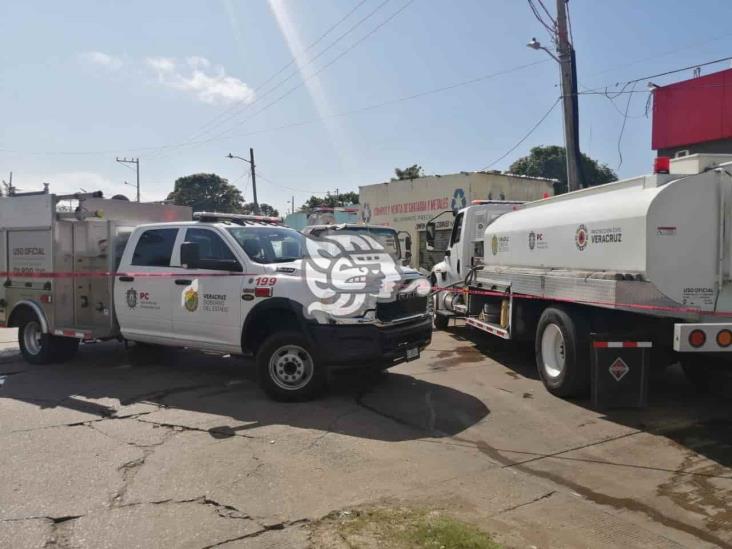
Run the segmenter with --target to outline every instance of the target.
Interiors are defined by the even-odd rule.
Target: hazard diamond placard
[[[597,409],[643,407],[647,404],[648,374],[650,365],[652,341],[644,339],[610,340],[601,334],[593,334],[591,361],[591,382],[593,407]]]
[[[630,370],[629,366],[619,356],[609,367],[609,372],[618,383]]]

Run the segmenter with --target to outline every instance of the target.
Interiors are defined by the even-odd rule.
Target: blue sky
[[[294,193],[296,208],[311,194],[358,189],[359,185],[388,181],[394,168],[420,163],[428,174],[480,170],[508,151],[543,115],[559,95],[557,66],[543,53],[524,47],[532,35],[548,45],[548,34],[534,18],[525,0],[341,0],[81,1],[4,2],[0,24],[0,178],[13,171],[16,187],[31,191],[47,180],[54,192],[101,189],[107,193],[133,194],[134,172],[115,162],[115,156],[140,156],[143,199],[164,198],[177,177],[198,172],[216,172],[243,189],[248,201],[252,196],[245,163],[224,158],[230,152],[244,156],[254,147],[261,177],[258,181],[258,198],[285,212]],[[595,88],[732,55],[732,3],[727,0],[571,0],[570,6],[580,86]],[[612,101],[601,95],[585,95],[580,100],[581,143],[583,151],[617,169],[619,163],[618,140],[628,95]],[[621,145],[623,162],[618,171],[621,177],[650,171],[650,120],[643,115],[647,93],[633,95]],[[502,169],[537,144],[562,144],[561,112],[558,107],[517,150],[492,167]],[[505,74],[410,99],[396,100],[500,72]],[[662,84],[692,77],[689,71],[653,81]],[[703,74],[730,67],[729,62],[703,68]],[[333,27],[311,50],[305,48]]]

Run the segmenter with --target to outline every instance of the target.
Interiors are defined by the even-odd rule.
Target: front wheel
[[[538,372],[547,390],[556,396],[563,397],[577,396],[587,392],[589,383],[589,344],[583,327],[566,310],[550,307],[545,310],[541,316],[537,326],[535,343],[536,359]]]
[[[325,374],[322,364],[307,338],[298,332],[282,332],[273,334],[264,341],[256,355],[259,383],[263,390],[271,397],[277,400],[291,401],[296,400],[306,400],[314,397],[323,386],[325,381]]]

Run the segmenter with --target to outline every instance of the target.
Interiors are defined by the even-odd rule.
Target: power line
[[[513,73],[531,67],[550,62],[547,60],[543,60],[522,65],[508,69],[491,73],[474,78],[405,96],[380,102],[375,104],[369,105],[330,115],[323,116],[307,121],[284,125],[273,129],[276,130],[283,129],[310,124],[333,118],[348,116],[407,101],[477,83],[500,76]],[[232,137],[241,137],[272,130],[264,130],[257,132],[253,132],[242,134],[236,134],[221,138],[226,139]],[[206,144],[212,139],[193,143],[190,145]]]
[[[295,192],[304,193],[314,195],[326,195],[329,191],[315,191],[295,188],[283,185],[276,182],[264,175],[259,171],[258,173],[259,177],[272,184],[278,187]]]
[[[231,134],[230,131],[205,140],[189,143],[187,147],[194,147],[212,142],[230,139],[238,137],[245,137],[257,134],[303,126],[323,121],[323,120],[348,116],[361,113],[390,105],[395,104],[473,84],[493,78],[522,70],[531,67],[550,62],[547,60],[542,60],[495,72],[478,77],[406,96],[394,99],[388,100],[375,104],[365,106],[335,114],[318,117],[308,121],[297,122],[283,125],[278,127],[253,131],[239,134]]]
[[[568,25],[569,30],[570,44],[574,44],[573,32],[572,27],[570,9],[568,0],[566,0],[566,5],[567,3],[566,9]],[[538,1],[541,2],[541,0]]]
[[[553,111],[562,99],[561,95],[555,101],[550,108],[529,131],[529,132],[520,139],[517,143],[501,156],[493,161],[480,171],[486,171],[509,155],[523,143],[527,139],[531,136],[536,129],[544,122]]]
[[[631,102],[633,95],[629,93],[623,120],[618,138],[617,147],[619,157],[619,161],[618,165],[616,169],[618,170],[622,167],[623,159],[621,144],[628,118],[628,114]],[[634,87],[635,87],[636,83],[633,83],[630,91],[632,92]]]
[[[281,80],[261,95],[257,95],[254,101],[247,103],[244,101],[239,101],[229,108],[227,112],[230,116],[225,116],[223,120],[214,124],[204,131],[200,131],[195,134],[189,140],[193,140],[234,118],[261,100],[268,96],[298,74],[297,69],[288,76]],[[302,66],[306,66],[311,64],[336,45],[344,38],[386,6],[391,0],[383,0],[378,6],[359,20],[313,57],[305,62]],[[257,87],[254,91],[258,91],[289,67],[299,59],[295,56],[287,65],[279,70]],[[365,0],[360,3],[322,36],[307,47],[305,51],[308,51],[333,29],[364,3]]]
[[[303,121],[290,123],[270,128],[265,128],[244,133],[230,135],[216,140],[222,140],[255,135],[318,123],[327,119],[350,116],[384,107],[459,88],[480,83],[484,81],[521,71],[539,65],[549,63],[549,60],[541,60],[493,72],[472,78],[408,95],[348,110]],[[4,152],[35,155],[86,155],[109,154],[107,150],[97,151],[20,151],[9,149],[0,149]],[[185,147],[192,147],[211,142],[208,138],[207,140],[188,143]],[[160,147],[151,147],[144,149],[131,149],[135,151],[150,150],[158,150]]]
[[[380,23],[365,35],[352,44],[329,62],[314,72],[302,78],[301,82],[287,91],[283,94],[234,126],[215,135],[202,143],[210,142],[228,134],[235,130],[237,126],[244,124],[270,108],[297,90],[304,86],[307,82],[321,73],[343,57],[348,53],[375,33],[401,13],[410,5],[415,1],[413,0],[408,0],[403,6]]]
[[[630,84],[631,84],[654,78],[658,78],[697,68],[732,60],[732,56],[726,57],[698,64],[691,65],[681,68],[645,76],[630,80],[616,82],[614,86],[616,87],[623,83],[625,88]],[[601,90],[605,90],[614,85],[610,84],[591,89],[581,93],[586,94],[594,93]]]
[[[557,26],[557,22],[554,18],[554,17],[549,11],[546,7],[542,0],[537,0],[537,1],[553,25]]]
[[[333,24],[314,41],[309,44],[303,51],[303,54],[308,52],[325,38],[329,34],[363,5],[367,0],[361,0],[356,5],[337,21]],[[231,105],[200,127],[196,134],[189,139],[193,140],[197,136],[210,125],[233,110],[239,105],[245,102],[245,100],[240,100]],[[298,57],[292,55],[292,58],[278,70],[258,85],[253,90],[255,93],[266,85],[295,63]]]
[[[539,22],[549,33],[553,39],[555,34],[555,30],[553,27],[546,23],[544,19],[534,4],[532,0],[528,0],[529,6],[533,13],[535,17]],[[551,16],[550,15],[550,20],[555,24],[556,24]]]
[[[691,49],[732,36],[732,33],[726,33],[711,39],[693,43],[669,50],[641,58],[637,59],[633,61],[613,66],[596,72],[590,73],[586,76],[595,76],[621,69],[629,67],[636,64],[655,59],[680,52],[687,49]]]

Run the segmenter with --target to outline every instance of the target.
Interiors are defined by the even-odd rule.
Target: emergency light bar
[[[499,204],[524,204],[526,201],[499,200],[493,200],[475,199],[471,201],[471,205]]]
[[[197,221],[206,222],[228,221],[240,224],[250,222],[272,224],[282,224],[281,219],[276,217],[241,214],[210,212],[195,212],[193,215],[193,219]]]

